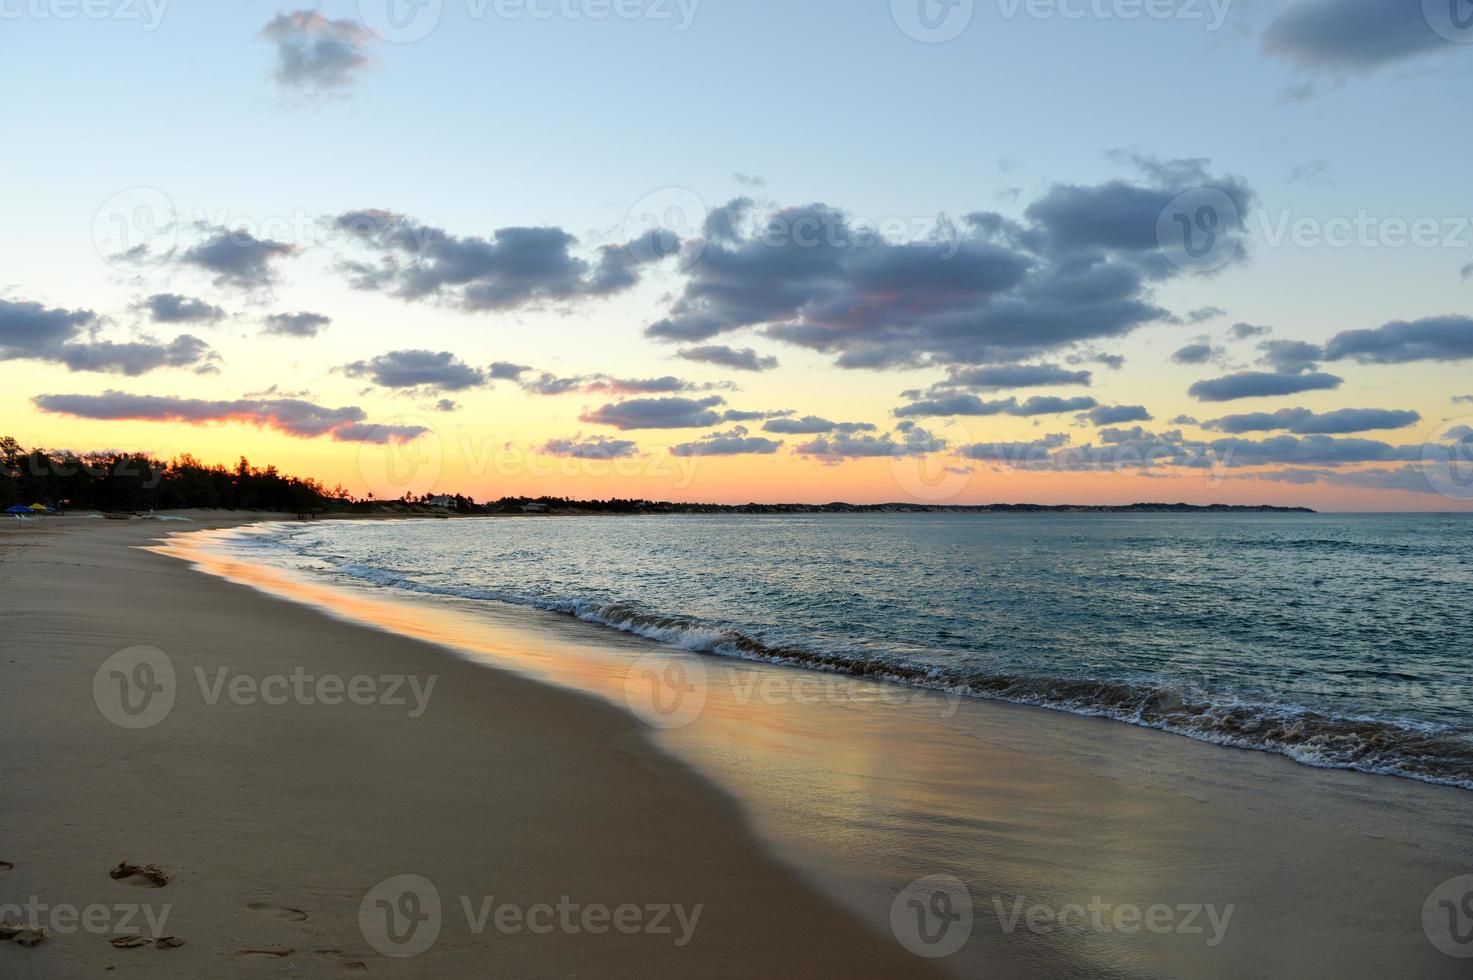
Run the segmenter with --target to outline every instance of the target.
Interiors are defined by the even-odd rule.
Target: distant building
[[[536,502],[522,504],[522,511],[525,513],[545,513],[548,509],[547,504]]]
[[[431,506],[449,509],[454,509],[456,506],[456,498],[451,495],[434,495],[427,498],[426,502]]]

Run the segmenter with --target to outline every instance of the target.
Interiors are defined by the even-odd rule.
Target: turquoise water
[[[1473,787],[1473,515],[1078,515],[860,515],[516,518],[274,525],[239,536],[236,546],[256,557],[395,589],[531,606],[572,615],[701,653],[777,661],[1118,719],[1223,744],[1282,753],[1306,764],[1357,769]]]

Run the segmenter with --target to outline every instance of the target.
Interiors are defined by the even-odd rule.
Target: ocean
[[[256,561],[390,590],[528,607],[567,615],[703,655],[768,661],[1112,719],[1219,744],[1281,754],[1306,765],[1352,769],[1473,789],[1473,615],[1473,515],[1101,514],[1088,513],[484,518],[437,521],[342,521],[263,525],[232,533],[227,547]]]

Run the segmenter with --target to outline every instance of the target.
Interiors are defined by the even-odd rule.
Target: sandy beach
[[[419,977],[797,974],[834,977],[924,971],[924,964],[874,934],[765,855],[728,801],[641,738],[635,719],[590,699],[480,667],[399,636],[342,622],[205,575],[136,547],[178,526],[68,518],[6,531],[0,542],[0,581],[5,598],[3,808],[6,818],[0,903],[40,902],[47,936],[33,949],[0,942],[0,974],[8,977],[161,976]],[[197,667],[213,681],[220,669],[252,675],[435,676],[431,706],[416,717],[410,704],[236,704],[228,693],[209,705],[192,686]],[[133,731],[114,725],[93,702],[93,677],[108,656],[138,644],[165,650],[179,671],[180,693],[163,723]],[[364,938],[359,909],[374,886],[401,874],[432,881],[443,904],[443,925],[432,947],[413,957],[384,957]],[[164,888],[139,888],[142,879],[112,880],[108,872],[122,861],[159,864],[173,875]],[[149,929],[148,913],[184,946],[113,948],[109,937]],[[91,932],[67,914],[105,907]],[[541,904],[553,908],[551,934],[534,932]],[[513,918],[507,905],[532,916],[513,932]]]
[[[0,943],[0,970],[41,977],[86,975],[110,967],[144,976],[808,975],[1113,976],[1465,977],[1460,938],[1440,930],[1438,896],[1466,870],[1473,793],[1402,779],[1306,767],[1279,756],[1232,750],[1119,723],[786,668],[689,654],[573,619],[520,609],[339,587],[211,552],[205,516],[191,524],[62,520],[6,534],[0,571],[7,599],[5,715],[15,751],[5,754],[4,900],[79,905],[142,902],[185,946],[114,949],[103,930],[49,933],[35,949]],[[166,653],[178,686],[167,716],[147,727],[93,687],[108,658],[143,644]],[[703,679],[700,714],[669,727],[631,692],[638,671]],[[162,864],[174,877],[163,890],[107,877],[119,861]],[[925,937],[927,911],[958,916],[954,950]],[[110,663],[132,678],[152,653]],[[347,697],[353,678],[368,678],[360,702]],[[315,686],[322,677],[345,678],[342,691]],[[628,935],[608,926],[623,907]],[[436,931],[419,932],[434,905]]]

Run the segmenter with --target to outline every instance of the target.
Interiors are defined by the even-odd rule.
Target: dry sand
[[[926,964],[881,938],[775,863],[755,842],[732,805],[698,777],[653,749],[632,718],[600,702],[469,663],[412,640],[349,624],[194,571],[183,563],[135,548],[180,525],[67,518],[7,529],[0,538],[0,592],[4,616],[0,710],[6,747],[0,758],[0,862],[0,904],[42,902],[49,935],[34,949],[0,942],[0,977],[282,977],[689,976],[889,976],[927,972]],[[400,706],[205,703],[196,688],[153,727],[129,731],[110,722],[94,703],[93,678],[106,657],[137,644],[168,651],[183,692],[200,667],[212,681],[221,667],[262,677],[303,667],[319,676],[437,675],[431,708],[416,717]],[[361,929],[360,907],[371,888],[396,875],[418,875],[433,883],[444,907],[437,942],[409,959],[380,956]],[[113,948],[108,937],[166,913],[163,932],[185,940],[178,948]],[[486,898],[523,909],[536,921],[472,933],[459,896],[478,914]],[[173,877],[163,889],[108,876],[120,861],[161,864]],[[615,931],[596,911],[624,906],[622,925],[650,927],[632,935]],[[91,907],[95,928],[76,930],[65,909]],[[531,910],[552,905],[555,920]]]

